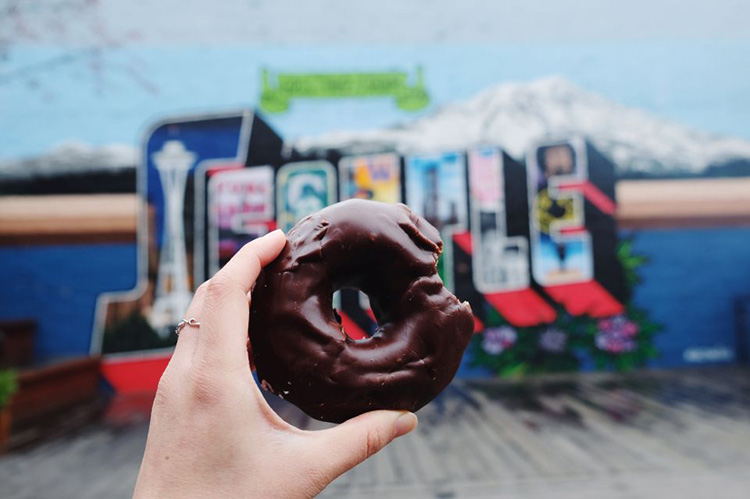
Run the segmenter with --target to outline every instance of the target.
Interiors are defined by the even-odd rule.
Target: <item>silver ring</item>
[[[177,325],[175,329],[175,334],[179,336],[180,332],[185,326],[198,327],[200,326],[200,322],[192,317],[188,319],[182,319]]]

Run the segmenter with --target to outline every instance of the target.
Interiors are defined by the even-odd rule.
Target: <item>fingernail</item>
[[[418,423],[418,419],[416,415],[410,412],[404,412],[397,418],[394,424],[395,435],[394,439],[405,435],[409,433],[415,429]]]

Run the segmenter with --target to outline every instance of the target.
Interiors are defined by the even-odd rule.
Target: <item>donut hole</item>
[[[376,311],[378,307],[371,305],[374,303],[370,295],[357,288],[351,287],[344,287],[334,292],[332,299],[332,316],[339,324],[343,333],[354,341],[366,339],[378,334],[383,324]],[[345,314],[342,309],[347,310]]]

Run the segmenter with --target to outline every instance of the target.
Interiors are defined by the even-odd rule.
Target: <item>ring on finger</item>
[[[182,329],[187,326],[196,327],[200,327],[200,322],[192,316],[191,318],[187,319],[182,319],[177,325],[175,329],[175,334],[179,336]]]

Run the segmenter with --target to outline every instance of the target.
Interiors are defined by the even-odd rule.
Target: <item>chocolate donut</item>
[[[250,331],[253,358],[261,385],[267,390],[295,404],[311,417],[329,422],[340,422],[374,409],[418,410],[441,392],[454,377],[473,331],[474,324],[470,305],[461,302],[444,287],[435,267],[443,246],[438,231],[403,204],[395,205],[363,200],[349,200],[328,207],[302,220],[289,231],[287,244],[277,259],[263,270],[252,293]],[[347,336],[332,307],[332,293],[341,288],[356,288],[366,293],[379,326],[371,337],[355,341]]]

